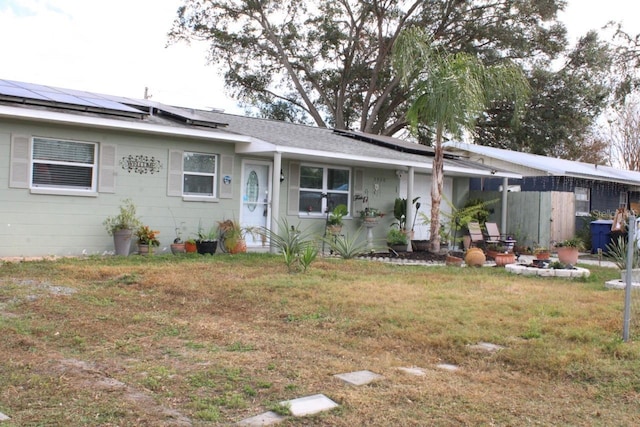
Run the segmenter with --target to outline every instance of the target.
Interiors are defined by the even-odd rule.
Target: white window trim
[[[74,196],[97,197],[98,193],[97,188],[98,166],[98,144],[94,142],[65,139],[59,138],[35,136],[31,138],[30,148],[29,169],[29,189],[31,194],[59,195],[68,196]],[[68,164],[74,166],[90,166],[92,170],[91,188],[85,189],[78,189],[58,187],[43,187],[33,184],[33,168],[35,163],[50,164]],[[60,141],[81,144],[94,145],[93,164],[82,164],[69,162],[51,161],[37,161],[34,157],[35,139],[47,141]]]
[[[352,185],[351,181],[353,176],[353,172],[351,168],[347,167],[341,167],[325,164],[301,163],[299,166],[301,172],[303,167],[323,168],[322,189],[316,189],[299,186],[297,203],[299,204],[300,193],[304,191],[309,192],[317,192],[321,194],[333,193],[346,194],[348,202],[348,208],[349,214],[343,218],[350,219],[351,217],[351,203]],[[330,190],[327,188],[328,174],[328,169],[343,170],[348,171],[349,175],[348,180],[349,186],[349,190],[345,191],[337,190]],[[298,211],[299,217],[308,218],[322,218],[326,217],[327,202],[327,198],[323,196],[321,203],[321,212],[316,212]],[[300,180],[302,176],[300,172]],[[300,182],[296,183],[299,185]]]
[[[207,153],[191,151],[183,151],[182,160],[182,197],[184,201],[192,201],[205,202],[218,201],[218,172],[220,165],[220,155],[215,153]],[[184,157],[189,154],[194,154],[208,156],[215,156],[215,173],[190,172],[184,170]],[[185,194],[184,183],[185,175],[196,176],[211,176],[213,180],[213,195],[201,195],[193,193]]]
[[[585,211],[582,211],[578,209],[578,203],[579,201],[584,202],[586,201],[589,207],[590,207],[590,189],[587,187],[575,187],[574,190],[575,202],[576,200],[575,207],[575,215],[578,216],[589,216],[590,214],[589,210]],[[584,190],[583,194],[586,195],[586,200],[581,200],[578,199],[579,195],[578,193],[582,191],[583,190]]]

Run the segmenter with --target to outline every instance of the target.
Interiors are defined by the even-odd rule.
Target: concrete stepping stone
[[[245,426],[256,427],[273,425],[281,422],[287,418],[271,411],[269,411],[250,418],[245,419],[236,424],[240,426]]]
[[[0,421],[5,421],[10,420],[10,417],[6,415],[5,414],[0,412]]]
[[[309,396],[286,401],[280,402],[281,405],[288,406],[293,416],[299,417],[313,414],[332,409],[339,406],[338,404],[322,394],[318,394]]]
[[[384,378],[380,375],[367,370],[362,370],[349,373],[339,374],[334,375],[334,377],[338,378],[351,385],[360,386],[368,384],[376,380]]]
[[[444,370],[451,371],[456,371],[460,369],[458,366],[450,364],[439,364],[438,363],[437,368]]]
[[[490,343],[484,342],[480,342],[475,345],[471,345],[470,348],[477,350],[479,350],[489,352],[495,352],[501,350],[503,350],[505,347],[498,345]]]
[[[422,376],[426,375],[425,371],[423,369],[414,367],[399,367],[398,369],[408,374],[418,376]]]

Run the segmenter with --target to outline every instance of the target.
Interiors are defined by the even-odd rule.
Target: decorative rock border
[[[574,269],[556,269],[531,267],[521,264],[509,264],[505,266],[505,270],[511,273],[521,275],[529,276],[552,277],[575,278],[586,277],[590,277],[590,271],[587,269],[579,267],[574,267]]]
[[[605,287],[609,289],[624,289],[626,288],[626,284],[621,280],[619,279],[615,279],[617,280],[612,280],[605,282]],[[640,289],[640,283],[636,282],[632,282],[631,284],[632,290],[635,289]]]

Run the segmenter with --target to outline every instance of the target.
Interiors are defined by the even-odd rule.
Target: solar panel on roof
[[[116,100],[103,99],[98,95],[76,90],[56,88],[42,85],[23,82],[18,82],[6,80],[0,80],[0,96],[15,98],[18,102],[36,104],[46,106],[54,106],[60,108],[68,108],[76,110],[83,110],[111,114],[129,115],[133,114],[138,115],[146,114],[146,113]]]

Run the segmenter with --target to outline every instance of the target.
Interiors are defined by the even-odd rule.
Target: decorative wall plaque
[[[161,161],[152,156],[140,155],[129,155],[121,159],[120,164],[123,170],[140,174],[152,174],[157,173],[162,169]]]

